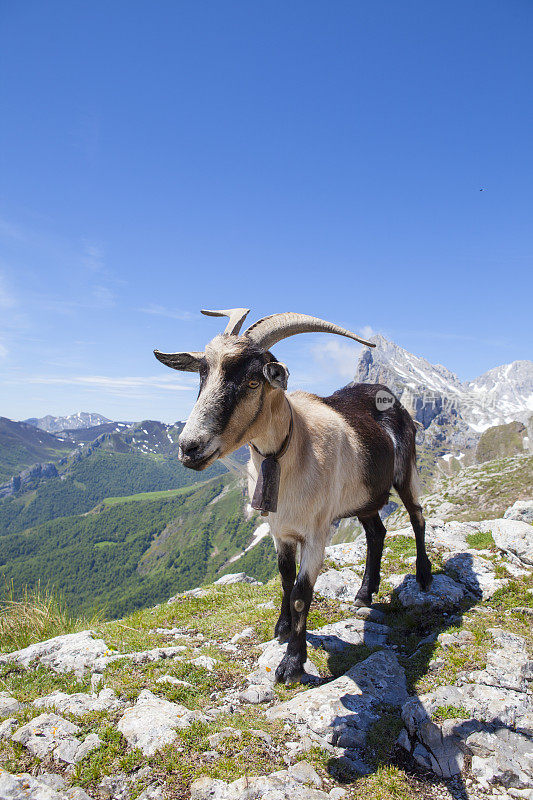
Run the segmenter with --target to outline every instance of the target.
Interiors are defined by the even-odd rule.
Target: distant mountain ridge
[[[30,418],[23,421],[49,433],[57,433],[65,430],[84,429],[111,422],[112,421],[100,414],[82,411],[66,416],[57,416],[49,415],[39,418]]]
[[[4,417],[0,417],[0,484],[18,472],[39,462],[55,461],[63,457],[73,447],[55,436],[24,422],[15,422]]]
[[[442,452],[471,450],[475,447],[482,432],[490,427],[516,421],[526,423],[533,413],[533,362],[524,360],[493,368],[472,381],[462,382],[453,372],[441,365],[434,365],[422,357],[413,354],[379,334],[371,337],[377,348],[364,350],[359,358],[353,383],[383,383],[393,391],[421,425],[425,432],[424,440],[433,448]]]

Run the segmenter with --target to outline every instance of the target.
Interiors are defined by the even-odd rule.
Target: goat
[[[385,528],[378,512],[387,503],[391,486],[395,488],[408,512],[415,536],[417,553],[416,579],[424,592],[431,584],[431,565],[425,549],[425,523],[418,497],[414,422],[397,398],[382,385],[361,384],[348,386],[325,398],[299,391],[286,395],[288,368],[276,360],[269,348],[284,338],[303,332],[324,331],[346,336],[372,348],[374,344],[339,326],[310,316],[292,313],[276,314],[259,320],[240,335],[247,309],[202,312],[230,318],[225,331],[208,343],[204,352],[154,353],[158,360],[174,369],[198,372],[200,377],[199,395],[179,439],[179,457],[183,465],[198,471],[246,444],[250,445],[249,490],[253,507],[270,514],[269,523],[276,548],[283,593],[280,614],[274,630],[280,642],[289,641],[286,652],[275,673],[276,680],[288,684],[300,679],[307,656],[306,625],[314,585],[320,570],[333,521],[356,515],[364,529],[368,546],[363,580],[354,600],[356,606],[371,606],[373,592],[378,592]],[[296,577],[296,554],[300,545],[300,568]]]

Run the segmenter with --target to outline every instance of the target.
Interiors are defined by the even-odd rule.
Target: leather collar
[[[277,452],[270,454],[263,454],[251,441],[249,444],[261,457],[265,458],[270,457],[279,460],[286,452],[291,442],[293,431],[293,414],[291,405],[287,397],[286,398],[290,412],[290,416],[289,431],[280,448]]]

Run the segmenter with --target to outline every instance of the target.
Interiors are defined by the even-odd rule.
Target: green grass
[[[113,506],[134,501],[146,501],[164,499],[170,498],[186,494],[191,492],[191,487],[183,487],[176,489],[171,489],[147,492],[141,492],[133,495],[112,497],[107,497],[102,500],[104,506]]]
[[[11,583],[5,583],[3,595],[0,599],[0,652],[10,652],[23,648],[31,644],[66,633],[70,633],[92,627],[100,622],[96,614],[91,617],[81,616],[72,616],[61,597],[46,587],[41,587],[39,583],[32,589],[26,588],[18,594]]]
[[[472,716],[468,710],[461,706],[446,705],[437,707],[432,713],[432,719],[437,722],[440,722],[451,719],[468,719]]]
[[[468,534],[466,537],[467,542],[472,549],[478,549],[482,550],[486,549],[495,551],[496,547],[491,531],[485,532],[477,532],[473,534]]]

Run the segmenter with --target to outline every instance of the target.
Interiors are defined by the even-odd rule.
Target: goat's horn
[[[195,372],[199,371],[201,361],[204,357],[204,352],[190,352],[164,353],[154,349],[154,355],[159,361],[167,366],[177,370]]]
[[[250,310],[251,309],[239,308],[234,309],[220,310],[201,310],[201,313],[205,315],[218,317],[225,316],[229,317],[229,321],[224,332],[229,335],[238,335],[244,321]]]
[[[260,346],[267,350],[281,340],[299,333],[312,332],[327,332],[344,336],[352,339],[370,347],[375,347],[375,344],[365,340],[348,330],[329,322],[311,316],[290,312],[267,316],[261,319],[246,330],[244,335],[251,339]]]

